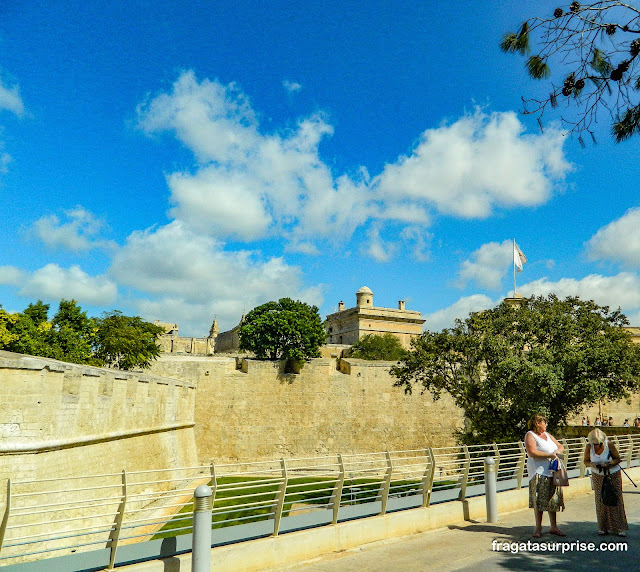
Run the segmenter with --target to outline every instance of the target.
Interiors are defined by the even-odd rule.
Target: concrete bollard
[[[212,508],[212,489],[207,485],[200,485],[195,489],[194,496],[193,528],[192,549],[192,572],[210,572],[211,550]]]
[[[497,499],[497,477],[495,461],[494,457],[489,456],[484,459],[485,494],[487,518],[487,522],[492,523],[498,522]]]

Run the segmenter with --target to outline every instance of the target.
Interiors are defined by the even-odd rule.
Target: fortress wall
[[[462,415],[447,395],[435,403],[427,394],[405,395],[402,389],[393,387],[393,381],[389,374],[390,362],[371,362],[353,359],[347,360],[349,373],[338,372],[336,359],[320,358],[305,364],[300,374],[283,374],[281,364],[267,361],[243,360],[242,369],[236,369],[236,359],[229,357],[189,357],[164,355],[152,365],[152,372],[197,383],[196,410],[196,438],[200,462],[270,459],[281,457],[300,457],[332,453],[355,453],[391,450],[401,450],[454,444],[453,431],[462,425]]]
[[[18,479],[33,479],[92,474],[118,473],[123,470],[137,470],[192,465],[197,462],[193,426],[194,420],[195,384],[141,373],[130,373],[65,363],[50,359],[27,356],[0,351],[0,482],[7,478]]]

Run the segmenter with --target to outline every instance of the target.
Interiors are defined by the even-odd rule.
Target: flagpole
[[[514,283],[513,295],[514,299],[516,296],[516,269],[515,260],[516,250],[515,237],[513,240],[513,285]]]

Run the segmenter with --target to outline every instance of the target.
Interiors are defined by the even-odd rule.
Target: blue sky
[[[513,290],[511,241],[514,237],[529,260],[517,280],[523,294],[574,294],[625,310],[633,324],[640,324],[640,217],[638,186],[637,138],[618,145],[612,142],[606,115],[597,126],[598,145],[583,148],[548,119],[542,134],[533,118],[520,115],[521,95],[539,94],[542,86],[527,79],[521,59],[500,53],[500,37],[530,15],[527,3],[416,1],[397,2],[313,1],[303,2],[69,2],[5,2],[0,9],[0,303],[7,311],[20,311],[39,298],[56,307],[61,298],[75,298],[91,316],[112,309],[179,324],[182,335],[206,335],[214,315],[223,330],[236,325],[242,313],[265,301],[290,296],[318,305],[323,315],[336,310],[339,300],[354,306],[356,290],[365,284],[375,292],[374,305],[392,307],[403,298],[409,309],[421,311],[433,330],[499,301]],[[542,1],[536,13],[552,12],[557,3]]]

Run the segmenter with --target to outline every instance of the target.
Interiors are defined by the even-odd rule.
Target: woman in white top
[[[564,510],[564,502],[562,488],[554,486],[552,478],[553,474],[550,463],[558,459],[558,455],[564,451],[563,447],[553,436],[546,432],[547,421],[546,417],[540,414],[535,414],[528,423],[529,430],[525,437],[525,446],[527,453],[527,468],[529,479],[529,507],[534,509],[535,523],[534,538],[539,538],[542,533],[542,518],[545,511],[549,512],[550,528],[550,533],[559,536],[567,535],[557,527],[556,514],[558,510]]]
[[[585,448],[584,457],[585,466],[592,466],[592,478],[595,495],[595,503],[599,534],[603,535],[609,532],[625,537],[628,526],[622,493],[622,484],[620,463],[621,459],[617,449],[613,442],[609,442],[605,433],[599,429],[595,429],[589,433],[587,439],[588,443]],[[618,500],[617,506],[607,506],[602,502],[601,492],[605,474],[609,474],[615,488]]]

